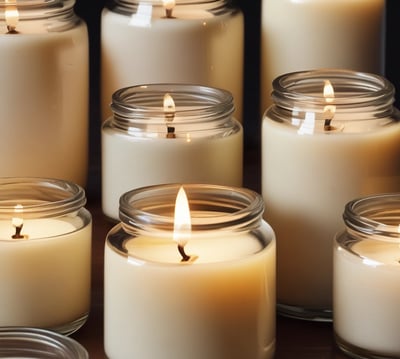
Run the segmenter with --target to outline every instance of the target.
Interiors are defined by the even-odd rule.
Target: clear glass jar
[[[88,359],[89,356],[85,348],[75,340],[51,331],[35,328],[2,327],[0,330],[0,358],[18,358],[41,359],[55,358],[62,359]]]
[[[400,193],[389,193],[368,196],[352,200],[346,205],[343,217],[346,229],[335,236],[334,259],[334,329],[337,344],[343,351],[356,358],[400,358],[400,343],[398,339],[398,335],[400,328],[400,315],[398,309],[400,298]]]
[[[0,177],[19,177],[23,176],[57,178],[68,180],[83,186],[86,184],[88,155],[89,95],[89,53],[87,26],[74,12],[75,0],[0,0],[0,67],[3,73],[0,85],[0,106],[3,110],[0,116],[0,123],[3,129],[0,135],[0,153],[7,154],[0,157]]]
[[[102,126],[102,201],[103,211],[107,217],[118,221],[119,199],[122,194],[130,190],[144,186],[165,183],[211,183],[236,186],[242,186],[243,170],[243,129],[240,123],[232,117],[234,107],[232,95],[225,90],[196,85],[174,84],[152,84],[144,86],[136,86],[120,89],[114,93],[111,107],[114,114]],[[176,107],[172,110],[164,107],[164,98],[167,94],[173,99]]]
[[[273,358],[275,342],[275,238],[272,228],[262,219],[263,203],[261,196],[250,190],[226,186],[191,184],[182,185],[187,194],[190,211],[191,229],[186,246],[179,238],[177,244],[173,238],[175,201],[180,185],[170,184],[147,187],[128,192],[121,196],[120,207],[120,222],[107,235],[105,251],[105,351],[109,357],[128,357],[178,359],[186,359],[189,351],[192,359],[249,358]],[[171,333],[171,321],[174,328]],[[186,249],[186,260],[183,254]],[[159,345],[148,345],[155,342]]]
[[[68,335],[80,328],[87,320],[90,304],[91,258],[91,215],[84,207],[86,200],[84,191],[80,186],[66,181],[41,178],[1,178],[0,183],[0,286],[8,289],[2,291],[0,298],[0,327],[11,326],[36,327],[49,329]]]
[[[398,110],[393,107],[394,88],[386,79],[376,75],[345,70],[327,69],[286,74],[274,80],[273,104],[264,115],[262,127],[262,192],[267,208],[265,217],[277,233],[277,283],[278,309],[281,314],[313,320],[331,320],[332,298],[332,238],[341,226],[341,215],[344,205],[353,198],[374,193],[395,192],[400,190],[400,126]],[[333,88],[333,93],[329,91],[329,83]]]
[[[235,115],[240,122],[242,118],[242,100],[244,49],[244,18],[241,10],[229,0],[179,0],[173,1],[163,0],[116,0],[108,2],[102,13],[101,20],[101,49],[102,53],[101,70],[101,101],[103,122],[111,115],[109,105],[113,93],[118,89],[133,85],[155,83],[169,83],[174,82],[192,84],[198,84],[225,89],[232,93],[235,101]]]

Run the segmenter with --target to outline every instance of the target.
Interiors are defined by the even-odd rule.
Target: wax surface
[[[0,287],[2,288],[0,298],[0,326],[27,326],[47,328],[55,327],[69,323],[86,314],[89,310],[90,301],[91,241],[91,224],[77,230],[75,220],[65,221],[54,219],[44,219],[32,224],[27,220],[23,232],[30,235],[33,239],[0,240]],[[0,221],[0,235],[9,234],[11,222]],[[44,235],[53,237],[40,238],[41,228]]]
[[[342,68],[374,73],[382,74],[384,65],[384,22],[385,0],[307,0],[303,1],[289,0],[262,0],[261,48],[261,111],[264,112],[272,103],[271,97],[272,81],[278,76],[289,72],[322,68]]]
[[[2,73],[0,85],[0,104],[1,110],[0,119],[2,130],[0,136],[0,176],[27,176],[57,178],[69,180],[81,185],[85,185],[87,176],[88,116],[88,42],[86,25],[82,22],[78,27],[62,32],[28,34],[21,29],[21,33],[12,35],[0,34],[0,66]]]
[[[400,124],[397,123],[369,133],[346,133],[346,127],[342,132],[330,134],[299,135],[296,128],[282,125],[266,118],[263,122],[262,167],[262,193],[266,204],[265,219],[274,228],[277,238],[277,286],[278,302],[286,304],[314,308],[330,308],[332,304],[332,241],[336,232],[342,228],[342,213],[347,202],[361,196],[376,193],[400,191]]]
[[[141,17],[142,23],[138,18],[123,15],[104,9],[101,19],[102,81],[101,89],[102,103],[102,115],[103,121],[111,115],[109,106],[113,92],[120,88],[141,84],[156,83],[192,83],[227,89],[233,94],[236,110],[236,116],[241,122],[242,110],[242,98],[244,43],[244,20],[241,12],[230,13],[222,15],[214,15],[210,12],[200,10],[194,5],[182,7],[191,9],[182,11],[178,5],[174,11],[175,18],[163,18],[164,12],[150,13]]]
[[[115,131],[108,127],[104,127],[102,131],[102,204],[103,212],[109,217],[118,219],[119,199],[122,194],[130,190],[144,186],[165,183],[209,183],[236,186],[242,186],[243,129],[224,137],[214,137],[194,138],[188,141],[186,137],[181,138],[169,139],[163,137],[147,138],[139,138]]]
[[[175,259],[175,264],[154,264],[124,256],[116,252],[107,243],[105,249],[105,349],[108,356],[117,359],[126,359],[136,357],[145,358],[187,359],[188,355],[193,359],[236,359],[251,358],[264,359],[273,357],[275,341],[275,245],[273,241],[263,251],[252,255],[246,255],[241,259],[212,263],[196,262],[192,264],[182,263]],[[228,246],[224,252],[219,251],[220,258],[224,258],[233,249]],[[131,250],[139,251],[146,257],[150,251],[143,252],[142,246],[134,246]],[[199,259],[205,255],[199,252]],[[246,248],[245,252],[254,249]]]
[[[388,244],[365,240],[356,244],[351,248],[354,252],[359,253],[361,258],[340,247],[336,247],[334,251],[334,326],[336,334],[348,343],[360,348],[391,357],[400,357],[400,343],[399,339],[400,325],[399,303],[400,299],[400,248],[398,243]]]

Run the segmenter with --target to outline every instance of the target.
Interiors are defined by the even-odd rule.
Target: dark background
[[[237,0],[233,2],[242,9],[245,17],[245,67],[244,90],[244,111],[243,122],[245,137],[245,146],[252,148],[259,149],[260,139],[260,125],[261,115],[259,109],[259,83],[260,31],[261,0]],[[99,67],[100,61],[100,22],[101,12],[107,0],[76,0],[75,11],[88,24],[90,47],[90,78],[91,82],[90,105],[91,110],[90,115],[90,174],[89,181],[99,181],[100,175],[98,171],[100,164],[100,105],[99,101],[100,73]],[[396,107],[400,102],[400,61],[399,44],[400,0],[386,0],[387,6],[386,37],[386,66],[385,75],[395,86],[398,91],[396,95]],[[93,187],[100,188],[95,183]]]

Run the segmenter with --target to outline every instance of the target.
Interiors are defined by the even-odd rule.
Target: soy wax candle
[[[65,179],[84,186],[87,178],[88,143],[88,105],[89,101],[88,68],[88,37],[86,24],[76,16],[73,10],[75,0],[0,0],[0,65],[1,71],[0,94],[0,122],[2,130],[0,134],[0,177],[19,176],[45,177]]]
[[[1,178],[0,183],[0,287],[2,288],[0,298],[0,327],[39,327],[59,332],[63,334],[70,334],[78,329],[86,322],[90,305],[91,251],[91,215],[84,207],[86,200],[85,193],[80,186],[66,181],[41,178]]]
[[[140,358],[191,359],[236,359],[251,358],[264,359],[273,357],[275,342],[275,237],[272,228],[262,219],[263,203],[261,196],[250,190],[226,186],[189,184],[183,186],[171,184],[146,187],[128,192],[121,196],[120,207],[121,222],[108,233],[105,248],[104,343],[107,356],[114,359]]]
[[[353,198],[373,193],[392,192],[400,191],[400,125],[398,111],[393,105],[394,88],[385,78],[372,74],[333,69],[298,72],[283,75],[274,80],[273,105],[265,113],[262,126],[262,192],[266,205],[265,217],[277,233],[277,282],[278,310],[285,315],[316,320],[331,320],[332,298],[332,237],[342,227],[341,215],[345,204]]]
[[[232,95],[224,90],[202,86],[178,84],[152,84],[130,87],[118,90],[113,97],[112,109],[114,114],[102,126],[102,207],[105,215],[114,220],[118,219],[119,198],[124,193],[132,189],[150,185],[165,183],[211,183],[236,186],[242,185],[243,138],[243,126],[231,115],[234,109]]]
[[[356,358],[400,358],[400,314],[398,308],[398,304],[400,300],[400,193],[389,193],[368,196],[352,200],[346,205],[343,217],[345,225],[345,230],[338,233],[335,238],[334,255],[334,279],[333,284],[334,302],[334,327],[336,342],[343,351]]]
[[[270,95],[272,90],[272,83],[275,78],[286,73],[321,68],[342,68],[374,73],[383,74],[384,70],[385,18],[385,0],[309,0],[305,1],[289,0],[262,0],[261,35],[261,110],[265,111],[272,103]]]
[[[197,84],[225,89],[233,94],[236,110],[235,115],[240,122],[242,118],[242,101],[244,46],[244,19],[241,10],[229,0],[113,0],[104,9],[101,16],[101,111],[103,120],[107,119],[111,113],[109,107],[112,94],[120,88],[141,84],[175,82]]]

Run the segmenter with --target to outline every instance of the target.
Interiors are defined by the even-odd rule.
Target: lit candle
[[[279,309],[282,313],[312,319],[331,319],[332,299],[332,239],[337,230],[341,228],[341,214],[345,203],[351,199],[365,194],[400,191],[400,124],[392,105],[393,87],[385,79],[374,75],[342,70],[321,70],[283,75],[274,82],[274,97],[278,103],[265,113],[262,126],[262,191],[266,204],[265,217],[277,233],[277,290]],[[335,92],[331,95],[323,94],[323,89],[328,79]]]
[[[179,0],[154,0],[143,2],[128,0],[124,6],[118,1],[112,1],[112,6],[103,9],[101,20],[101,80],[101,101],[103,122],[111,115],[109,105],[113,93],[119,89],[128,86],[153,83],[191,83],[226,89],[233,94],[236,108],[235,115],[241,122],[243,75],[244,41],[244,21],[242,12],[228,1],[221,2],[216,0],[195,2]]]
[[[58,7],[52,2],[43,0],[35,1],[35,7],[28,1],[7,0],[0,17],[0,66],[2,74],[0,85],[0,100],[2,129],[0,137],[0,177],[17,176],[42,176],[66,179],[84,185],[87,177],[88,135],[88,41],[86,24],[74,15],[72,7],[75,1],[60,1]]]
[[[90,304],[91,222],[90,215],[82,206],[85,200],[83,190],[75,185],[56,180],[2,179],[0,183],[0,285],[2,289],[0,297],[0,326],[17,326],[46,328],[68,334],[76,330],[86,322]],[[14,201],[18,203],[15,207],[8,205]]]
[[[261,111],[264,112],[271,104],[272,81],[278,76],[290,72],[321,68],[341,68],[380,74],[384,73],[385,11],[385,0],[344,1],[332,0],[309,0],[305,1],[287,0],[262,0],[261,31]]]
[[[397,192],[380,196],[372,196],[354,200],[347,205],[344,216],[346,225],[346,231],[339,233],[336,238],[334,252],[334,328],[337,342],[342,349],[353,354],[364,357],[385,358],[400,358],[400,343],[399,339],[400,325],[399,303],[400,299],[400,196]]]
[[[218,186],[186,185],[178,193],[179,185],[161,185],[128,192],[121,197],[121,222],[108,233],[105,249],[105,266],[104,339],[107,356],[115,359],[138,358],[186,359],[189,355],[191,359],[251,358],[264,359],[273,357],[275,341],[275,247],[273,230],[261,218],[262,198],[249,190]],[[175,222],[171,212],[173,194],[177,196],[175,210]]]
[[[238,186],[242,186],[243,138],[243,129],[240,123],[232,117],[233,108],[231,95],[224,91],[206,87],[190,85],[160,85],[137,86],[119,90],[114,94],[112,108],[115,115],[103,124],[102,133],[102,210],[108,217],[117,220],[119,199],[124,192],[144,186],[165,183],[211,183]]]

